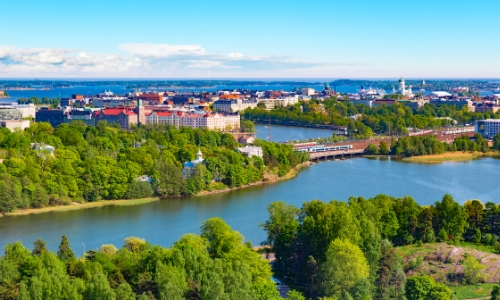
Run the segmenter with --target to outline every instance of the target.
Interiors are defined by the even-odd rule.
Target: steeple
[[[202,153],[200,149],[199,150],[197,154],[197,158],[199,161],[203,161]]]

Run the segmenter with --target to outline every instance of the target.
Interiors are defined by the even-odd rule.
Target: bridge
[[[339,146],[352,145],[352,148],[347,150],[322,151],[320,152],[310,152],[310,161],[315,161],[333,159],[341,159],[359,157],[363,156],[365,150],[367,146],[371,143],[378,147],[381,141],[385,141],[389,146],[391,142],[391,138],[386,137],[382,138],[374,138],[370,139],[353,141],[337,143],[334,145]],[[469,137],[473,137],[475,132],[468,130],[462,130],[458,131],[441,131],[429,133],[424,134],[434,134],[439,141],[448,143],[452,143],[454,139],[465,135]]]
[[[364,149],[352,149],[348,150],[337,150],[333,151],[315,152],[310,153],[310,160],[313,161],[318,161],[322,159],[326,160],[331,159],[339,159],[357,157],[362,156],[364,152]]]

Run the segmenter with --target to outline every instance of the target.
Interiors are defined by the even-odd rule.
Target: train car
[[[312,152],[317,152],[336,151],[352,149],[354,147],[351,145],[333,145],[329,146],[321,145],[314,145],[316,146],[305,147],[295,148],[296,151],[307,152],[314,153]]]

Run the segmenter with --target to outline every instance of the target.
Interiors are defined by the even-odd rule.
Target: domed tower
[[[405,86],[405,82],[403,78],[401,77],[398,82],[398,90],[400,94],[404,95],[406,92]]]

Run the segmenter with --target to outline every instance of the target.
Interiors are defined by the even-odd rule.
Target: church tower
[[[142,101],[142,99],[138,99],[137,102],[137,123],[139,124],[146,125],[145,113]]]
[[[399,79],[398,90],[401,95],[404,95],[406,92],[405,82],[403,78],[402,77]]]
[[[197,154],[197,159],[200,163],[201,162],[204,160],[202,154],[201,150],[200,148]]]

